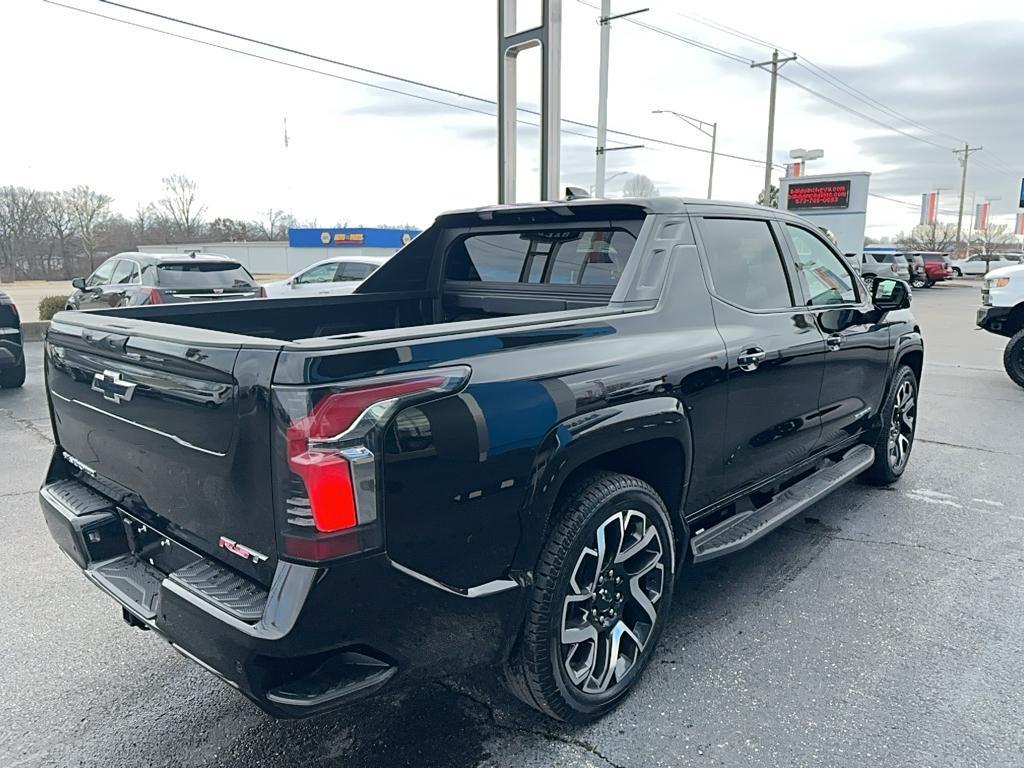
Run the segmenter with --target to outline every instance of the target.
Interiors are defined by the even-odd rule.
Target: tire
[[[602,471],[587,475],[560,499],[546,544],[540,555],[522,632],[507,664],[505,678],[510,691],[527,704],[556,720],[576,724],[594,721],[615,708],[633,688],[650,659],[665,624],[672,599],[675,576],[674,540],[671,521],[664,503],[651,486],[632,476]],[[602,572],[602,562],[611,566]]]
[[[962,271],[958,268],[953,267],[953,273],[954,277],[959,278],[963,276]]]
[[[917,378],[910,366],[902,365],[897,371],[881,411],[881,428],[874,446],[875,461],[862,477],[872,485],[888,485],[897,481],[903,474],[908,464],[916,431],[919,395]]]
[[[930,287],[929,282],[924,278],[915,276],[910,279],[910,284],[913,289],[921,289],[925,288]]]
[[[862,274],[862,279],[865,284],[870,288],[873,281],[876,277],[876,275],[872,273],[868,273],[866,274]]]
[[[1013,336],[1008,343],[1005,349],[1003,357],[1004,367],[1011,380],[1020,386],[1024,388],[1024,328]]]
[[[0,388],[17,388],[23,386],[26,376],[26,369],[24,357],[16,367],[0,371]]]

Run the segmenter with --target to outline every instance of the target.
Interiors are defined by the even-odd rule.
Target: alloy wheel
[[[906,379],[899,385],[894,402],[888,440],[888,451],[890,466],[893,472],[899,473],[904,469],[908,460],[913,440],[916,418],[916,391],[912,381]]]
[[[599,525],[590,546],[583,548],[570,576],[567,595],[563,601],[560,630],[560,655],[564,670],[573,686],[586,694],[607,695],[616,691],[639,664],[658,619],[658,605],[665,588],[667,551],[657,528],[644,512],[631,509],[615,512]]]

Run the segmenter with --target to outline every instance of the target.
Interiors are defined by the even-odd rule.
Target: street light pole
[[[782,65],[798,58],[795,54],[780,60],[778,50],[774,50],[770,61],[750,64],[751,68],[763,68],[769,64],[771,74],[766,158],[763,194],[763,203],[766,207],[770,205],[770,196],[773,152],[774,126],[778,68]]]
[[[717,137],[717,122],[711,123],[678,112],[673,110],[660,110],[653,110],[651,114],[670,114],[682,120],[701,132],[710,137],[712,141],[711,146],[707,198],[711,199],[712,195],[714,166]],[[707,130],[707,126],[711,127],[710,131]]]

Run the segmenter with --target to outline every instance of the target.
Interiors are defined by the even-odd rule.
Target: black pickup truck
[[[51,534],[89,579],[118,603],[128,624],[151,631],[277,717],[310,715],[373,692],[483,664],[493,665],[523,701],[558,719],[581,723],[606,713],[635,685],[663,630],[680,568],[740,550],[855,476],[890,484],[905,471],[914,435],[924,347],[903,282],[880,279],[867,289],[817,228],[786,212],[738,205],[659,198],[489,207],[445,214],[349,296],[171,305],[58,313],[46,340],[45,369],[56,448],[39,496]]]

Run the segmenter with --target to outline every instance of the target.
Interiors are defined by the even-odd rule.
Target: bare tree
[[[20,262],[28,266],[31,260],[32,249],[39,244],[40,236],[44,234],[45,224],[42,214],[41,192],[23,187],[5,186],[0,189],[0,280],[6,267],[12,283],[17,277],[17,269]]]
[[[197,182],[181,174],[173,174],[162,179],[165,195],[159,204],[179,235],[187,240],[193,239],[200,233],[203,217],[208,208],[198,200]]]
[[[1007,250],[1010,245],[1015,244],[1016,238],[1006,223],[1005,224],[990,225],[983,230],[977,232],[970,242],[971,250],[983,255],[989,256],[994,253]]]
[[[948,252],[954,249],[956,237],[956,226],[952,224],[942,224],[937,221],[930,224],[916,225],[909,234],[901,232],[897,239],[898,244],[914,250]]]
[[[659,191],[654,183],[648,176],[641,174],[633,174],[625,184],[623,188],[623,197],[653,197],[659,195]]]
[[[69,256],[69,248],[77,233],[76,219],[72,210],[67,192],[45,193],[42,203],[42,215],[48,228],[50,237],[58,252],[62,275],[66,278],[71,278],[71,266]]]
[[[296,225],[294,215],[280,209],[269,208],[260,212],[254,224],[256,233],[265,240],[287,239],[288,228]]]
[[[67,203],[72,213],[78,235],[89,259],[90,270],[95,269],[95,254],[98,246],[99,234],[111,214],[110,207],[112,197],[99,193],[84,185],[80,185],[73,188],[66,193]]]
[[[763,189],[759,192],[756,200],[756,204],[778,209],[779,205],[779,187],[773,184],[770,187],[770,196],[767,205],[764,199],[764,193]]]
[[[155,206],[151,203],[145,205],[137,204],[136,210],[131,222],[132,226],[133,234],[138,243],[145,243],[152,230],[159,219],[159,215]]]

